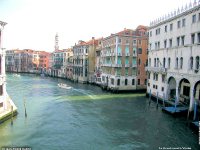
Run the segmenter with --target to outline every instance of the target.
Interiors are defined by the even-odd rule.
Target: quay
[[[17,108],[9,96],[7,95],[5,103],[6,103],[7,107],[6,109],[2,108],[0,108],[0,124],[5,121],[17,115]]]

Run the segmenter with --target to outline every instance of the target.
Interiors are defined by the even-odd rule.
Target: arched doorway
[[[168,91],[167,89],[168,100],[173,99],[175,99],[176,95],[176,81],[174,77],[170,77],[168,80]]]
[[[184,78],[182,79],[181,79],[179,83],[178,90],[179,96],[178,94],[179,98],[179,102],[185,105],[189,106],[190,102],[190,93],[191,85],[188,79]]]
[[[196,82],[194,86],[194,98],[197,102],[198,107],[200,107],[200,80]]]

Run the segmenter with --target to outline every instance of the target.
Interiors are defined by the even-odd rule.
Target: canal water
[[[17,106],[19,114],[13,121],[13,125],[11,125],[11,119],[0,125],[0,147],[5,146],[28,146],[35,150],[121,150],[155,150],[161,148],[185,148],[189,147],[195,150],[199,149],[198,140],[198,135],[193,133],[186,125],[186,118],[175,118],[162,112],[160,107],[157,111],[155,103],[151,103],[149,108],[148,101],[144,94],[114,94],[103,91],[98,87],[93,85],[73,83],[63,79],[56,79],[48,77],[41,77],[34,75],[23,74],[19,77],[12,74],[7,74],[7,91]],[[57,83],[66,83],[74,88],[69,90],[58,88]],[[24,101],[25,101],[27,112],[27,118],[25,117],[24,108]]]

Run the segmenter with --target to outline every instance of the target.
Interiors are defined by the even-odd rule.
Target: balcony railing
[[[122,64],[114,64],[111,66],[116,67],[122,67]]]
[[[150,71],[162,73],[166,73],[167,72],[167,68],[159,67],[145,67],[146,72],[147,71]]]
[[[122,56],[122,53],[117,53],[117,56]]]
[[[125,64],[125,67],[130,67],[130,65],[129,64]]]

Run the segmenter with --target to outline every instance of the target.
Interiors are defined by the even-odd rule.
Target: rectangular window
[[[186,20],[184,19],[186,18],[182,19],[182,27],[185,27]]]
[[[111,78],[111,84],[114,85],[114,80],[115,79]]]
[[[200,12],[198,15],[198,21],[200,21]],[[200,94],[199,93],[199,95],[200,95]]]
[[[167,32],[167,24],[165,27],[165,32]]]
[[[192,23],[195,23],[196,21],[196,14],[192,16]]]
[[[145,85],[147,85],[147,79],[145,79]]]
[[[161,90],[164,91],[164,87],[163,86]]]
[[[185,43],[184,44],[185,38],[185,36],[182,36],[181,39],[181,43],[183,47]]]
[[[172,39],[169,39],[169,46],[171,49],[172,45]]]
[[[167,48],[167,40],[164,40],[164,48]]]
[[[128,85],[128,81],[129,80],[125,79],[125,85]]]
[[[165,83],[165,75],[162,75],[162,82]]]
[[[152,37],[152,31],[150,31],[150,37]]]
[[[132,85],[135,85],[135,79],[132,79]]]
[[[117,84],[119,87],[120,83],[120,79],[117,80]]]
[[[142,48],[138,48],[138,54],[142,54]]]
[[[151,42],[149,45],[149,50],[151,50]]]
[[[160,49],[160,42],[158,42],[158,49]]]
[[[156,29],[156,35],[159,35],[160,33],[160,28]]]
[[[0,96],[3,95],[3,85],[0,85]]]
[[[174,30],[173,29],[173,24],[170,24],[170,31]]]
[[[194,44],[195,42],[195,34],[192,34],[191,37],[191,44]]]
[[[135,40],[133,40],[133,44],[136,44],[137,41]]]
[[[140,85],[140,79],[138,79],[138,85]]]
[[[157,48],[157,42],[155,42],[155,51]]]
[[[181,21],[178,21],[177,24],[177,28],[180,28],[181,24]]]
[[[200,33],[197,33],[198,39],[198,43],[200,43]]]
[[[180,37],[177,37],[177,46],[180,46]]]

